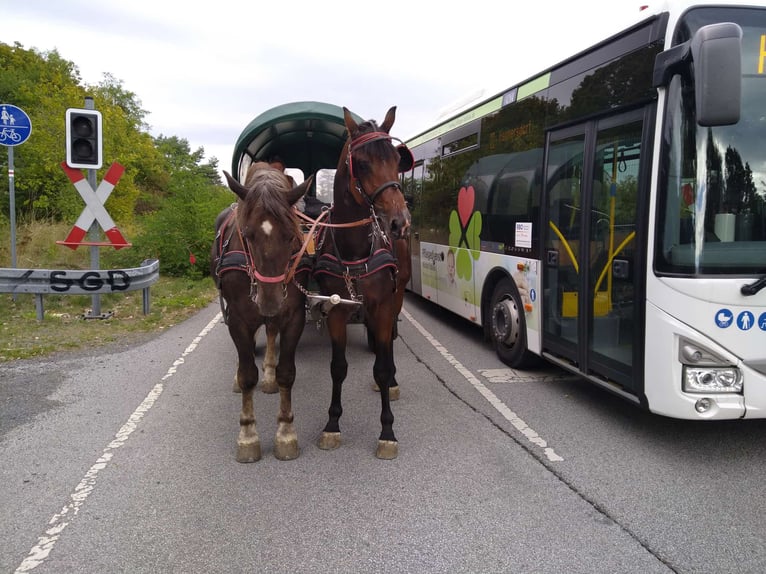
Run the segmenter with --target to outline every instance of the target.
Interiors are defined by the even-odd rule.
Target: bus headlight
[[[693,393],[742,393],[743,381],[741,374],[738,368],[734,367],[695,367],[684,365],[683,370],[683,391]]]
[[[679,343],[679,362],[683,364],[682,379],[682,390],[691,393],[742,393],[743,385],[743,378],[739,368],[732,366],[726,366],[730,361],[697,343],[681,337]]]

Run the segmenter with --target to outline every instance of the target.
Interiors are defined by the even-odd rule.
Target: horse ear
[[[396,147],[399,154],[400,158],[398,169],[399,173],[405,173],[409,171],[413,168],[414,164],[414,158],[412,153],[406,145],[402,143]]]
[[[234,179],[228,172],[224,171],[225,176],[229,187],[235,194],[243,200],[245,200],[249,190],[244,186]]]
[[[344,106],[343,108],[345,124],[350,136],[352,136],[358,132],[358,125],[353,118],[349,109]]]
[[[313,182],[314,177],[315,176],[311,175],[301,184],[295,187],[286,194],[288,201],[290,205],[294,205],[310,188]]]
[[[395,120],[396,106],[392,106],[387,113],[383,122],[381,126],[381,130],[387,133],[390,133],[390,130],[393,125]]]

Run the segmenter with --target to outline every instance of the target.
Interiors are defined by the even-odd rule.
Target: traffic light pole
[[[100,254],[98,245],[91,245],[90,249],[91,269],[95,270],[100,269]],[[101,309],[100,294],[96,293],[92,295],[92,301],[91,318],[101,318]],[[94,221],[89,230],[89,237],[91,242],[96,243],[100,241],[100,229],[98,221]],[[96,189],[97,185],[97,169],[87,169],[87,180],[92,189]],[[85,97],[85,109],[94,110],[95,108],[93,97]]]

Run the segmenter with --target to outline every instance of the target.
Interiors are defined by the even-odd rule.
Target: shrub
[[[134,248],[145,258],[155,258],[160,260],[161,273],[180,277],[199,278],[209,275],[210,263],[210,251],[215,235],[214,223],[218,214],[233,201],[234,196],[228,189],[218,186],[211,186],[210,182],[191,172],[180,172],[173,175],[169,187],[169,194],[159,210],[146,216],[143,222],[143,232],[135,239]]]

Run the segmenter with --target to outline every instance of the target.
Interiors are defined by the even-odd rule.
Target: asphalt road
[[[256,394],[256,411],[264,458],[253,465],[234,461],[240,398],[231,392],[236,357],[215,305],[142,345],[0,365],[0,572],[72,573],[143,572],[535,573],[765,572],[766,558],[762,477],[766,472],[766,421],[694,424],[650,415],[550,366],[531,372],[512,371],[499,362],[476,328],[408,294],[394,347],[402,396],[393,406],[400,456],[391,462],[375,459],[381,401],[372,388],[372,357],[361,325],[350,325],[349,376],[344,387],[343,444],[337,451],[322,451],[315,445],[326,421],[330,395],[329,340],[324,332],[308,324],[300,345],[294,407],[301,449],[299,459],[282,463],[272,456],[278,396]]]

